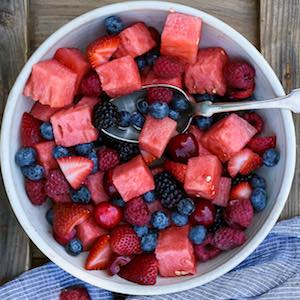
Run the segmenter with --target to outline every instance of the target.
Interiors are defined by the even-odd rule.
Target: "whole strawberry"
[[[118,152],[115,150],[107,148],[102,148],[97,152],[99,169],[102,171],[107,171],[113,168],[119,164],[120,163],[119,156]]]
[[[77,286],[79,287],[73,286],[75,287],[70,287],[61,291],[59,300],[89,300],[91,299],[85,287],[83,287]]]
[[[129,263],[122,267],[118,274],[121,277],[127,280],[143,285],[153,285],[156,283],[156,279],[158,274],[158,266],[157,261],[154,254],[141,254],[134,257]]]
[[[153,88],[149,88],[147,91],[147,101],[150,105],[151,104],[155,102],[161,102],[170,103],[172,99],[173,95],[173,91],[171,89],[163,87],[157,87]]]
[[[247,239],[245,234],[242,230],[226,227],[222,228],[221,228],[215,233],[214,238],[214,242],[215,246],[221,250],[229,250],[234,248],[240,246],[245,243]]]
[[[132,225],[142,226],[146,224],[150,221],[151,216],[147,205],[143,200],[141,197],[138,197],[126,202],[124,210],[124,217],[127,222]]]
[[[183,65],[175,60],[169,57],[164,56],[160,56],[155,62],[153,69],[154,73],[159,77],[162,78],[171,79],[179,76],[183,73],[184,69]]]
[[[34,181],[29,180],[25,180],[25,189],[28,196],[33,205],[42,205],[46,200],[47,199],[46,194],[44,188],[45,181],[44,180]]]
[[[198,245],[194,245],[194,252],[196,257],[198,261],[203,262],[207,261],[214,258],[215,257],[222,252],[221,251],[221,250],[214,245],[214,238],[212,234],[209,234],[206,238],[202,243]]]

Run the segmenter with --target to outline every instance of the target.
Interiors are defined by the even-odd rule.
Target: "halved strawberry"
[[[232,188],[230,194],[230,199],[250,199],[252,192],[252,188],[249,182],[241,182]]]
[[[109,60],[119,46],[120,42],[120,38],[117,36],[106,36],[104,37],[96,40],[90,44],[89,45],[87,49],[87,55],[89,62],[93,68],[95,68],[109,61]]]
[[[74,238],[76,234],[76,230],[74,228],[71,232],[64,236],[62,236],[58,235],[54,230],[53,232],[53,236],[56,241],[57,242],[61,245],[65,246]]]
[[[76,156],[69,156],[57,159],[57,161],[61,170],[69,183],[74,189],[78,189],[80,186],[91,172],[93,168],[93,163],[91,160],[84,157]]]
[[[140,150],[142,156],[146,164],[146,165],[150,165],[152,162],[156,160],[156,157],[148,152],[144,150]]]
[[[275,148],[276,146],[276,136],[269,136],[265,137],[253,137],[249,142],[247,146],[252,150],[257,153],[261,155],[267,150],[271,148]]]
[[[76,225],[78,225],[83,222],[89,217],[91,213],[89,209],[88,209],[83,205],[76,204],[70,203],[59,203],[54,205],[54,209],[53,228],[54,232],[60,237],[68,237]]]
[[[187,166],[185,164],[174,162],[167,160],[164,163],[164,168],[179,181],[179,182],[184,183]]]
[[[261,167],[262,163],[262,158],[251,150],[247,148],[245,148],[236,154],[229,160],[227,168],[229,173],[231,177],[234,177],[239,173],[243,175],[246,175],[258,168]]]
[[[31,147],[38,143],[42,142],[43,140],[40,133],[40,126],[42,122],[39,120],[35,118],[30,114],[26,112],[25,112],[22,117],[21,126],[21,135],[22,145],[25,147]]]
[[[107,268],[110,264],[113,257],[113,253],[110,244],[110,236],[108,235],[102,235],[97,241],[94,245],[90,251],[85,264],[85,269],[90,270],[102,270]]]

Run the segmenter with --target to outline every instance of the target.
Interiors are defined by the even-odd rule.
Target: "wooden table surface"
[[[185,0],[181,1],[173,0],[199,9],[215,16],[226,22],[245,36],[259,49],[274,69],[283,84],[287,92],[300,85],[300,39],[300,0],[226,0]],[[33,52],[48,36],[62,25],[77,16],[94,8],[121,1],[101,0],[0,0],[0,104],[1,120],[8,93],[17,75],[24,63]],[[10,209],[2,183],[0,185],[0,283],[10,279],[28,269],[42,264],[48,260],[43,255],[29,240],[17,222]],[[300,162],[298,162],[292,189],[284,210],[281,215],[281,220],[300,215],[299,195],[300,189]],[[297,141],[300,133],[300,116],[294,116],[297,135]],[[299,147],[297,143],[297,153],[299,157]]]

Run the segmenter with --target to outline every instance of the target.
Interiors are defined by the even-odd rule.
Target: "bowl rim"
[[[284,90],[274,71],[256,48],[244,37],[234,29],[222,21],[198,9],[172,2],[154,1],[128,1],[99,7],[79,16],[62,26],[42,43],[25,64],[17,78],[9,94],[2,121],[0,149],[1,167],[5,187],[10,203],[19,222],[29,237],[48,258],[61,268],[72,275],[94,286],[115,292],[134,295],[154,295],[172,293],[190,289],[207,283],[226,273],[236,266],[255,250],[271,230],[278,218],[288,197],[293,178],[296,159],[296,151],[295,130],[291,111],[281,110],[285,132],[289,132],[288,140],[289,146],[286,150],[286,167],[284,171],[282,185],[275,203],[268,218],[251,241],[219,267],[201,276],[163,286],[144,286],[127,282],[121,283],[113,282],[109,279],[96,277],[74,265],[58,255],[36,232],[28,217],[23,212],[20,200],[17,195],[12,178],[12,169],[10,162],[11,155],[7,141],[11,138],[9,134],[14,108],[18,101],[18,97],[31,71],[32,65],[41,59],[44,54],[59,40],[67,34],[87,22],[94,20],[102,14],[111,15],[133,10],[146,9],[165,11],[173,10],[184,13],[200,16],[206,23],[222,32],[238,43],[251,58],[257,62],[276,95],[281,96],[285,95]]]

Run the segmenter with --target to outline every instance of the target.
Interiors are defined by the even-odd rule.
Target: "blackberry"
[[[171,209],[176,208],[177,205],[179,201],[185,198],[185,195],[182,188],[181,188],[179,183],[170,174],[170,173],[164,171],[164,172],[159,173],[154,176],[156,189],[156,192],[163,206],[163,207]]]
[[[214,233],[219,229],[222,227],[224,227],[226,223],[225,222],[223,216],[223,208],[221,207],[216,206],[217,209],[216,210],[215,220],[214,225],[208,228],[208,232],[210,233]]]
[[[106,101],[95,105],[94,109],[93,110],[93,123],[94,125],[98,130],[105,129],[116,126],[118,122],[119,116],[118,110],[116,106],[109,101]]]
[[[128,143],[124,142],[119,142],[114,144],[114,149],[118,151],[119,155],[120,158],[122,162],[126,162],[133,158],[134,157],[139,154],[139,149],[137,144]]]
[[[237,183],[246,182],[250,182],[252,179],[254,175],[253,174],[249,174],[247,175],[241,175],[237,176],[232,180],[232,184],[233,186],[239,184]]]

